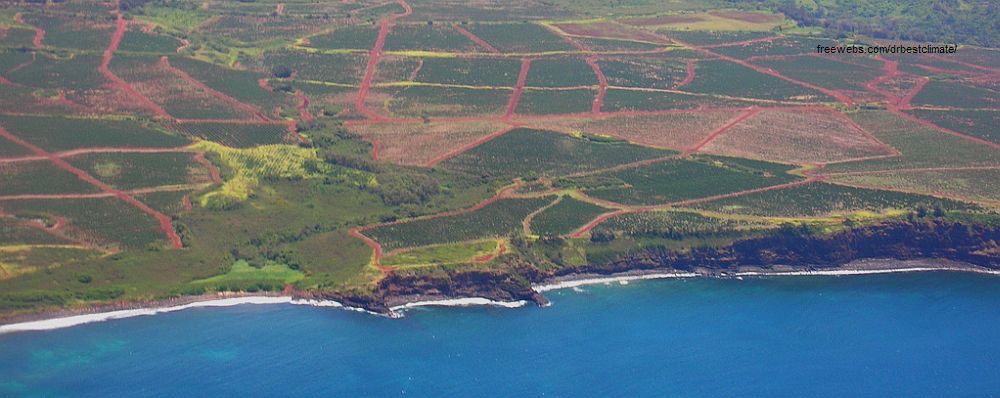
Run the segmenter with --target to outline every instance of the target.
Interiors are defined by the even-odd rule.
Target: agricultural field
[[[909,211],[920,206],[927,208],[940,207],[946,210],[975,210],[977,206],[952,200],[923,195],[862,188],[857,188],[824,183],[813,183],[805,185],[729,198],[693,205],[697,209],[715,211],[723,213],[775,217],[815,217],[863,212],[871,212],[889,214],[893,211]]]
[[[646,166],[598,175],[565,180],[564,184],[571,186],[583,186],[587,195],[600,199],[627,205],[659,205],[693,199],[702,198],[793,182],[797,178],[786,173],[792,168],[770,163],[733,158],[699,156],[688,160],[670,160]]]
[[[310,36],[307,39],[308,46],[312,48],[322,49],[345,50],[367,50],[372,48],[375,43],[379,30],[379,26],[367,25],[359,25],[355,26],[344,26],[336,28],[331,32]]]
[[[410,86],[391,93],[388,100],[384,102],[384,113],[400,117],[437,117],[483,115],[498,115],[502,114],[507,105],[510,94],[509,90],[450,87],[419,86]]]
[[[448,84],[478,86],[507,87],[512,87],[516,85],[521,65],[520,61],[509,59],[461,58],[425,58],[413,81],[427,83]]]
[[[128,52],[150,53],[166,55],[175,54],[182,43],[175,38],[161,34],[152,33],[133,28],[125,31],[118,48],[119,51]]]
[[[984,84],[970,84],[959,81],[931,79],[913,98],[912,105],[919,105],[966,108],[1000,108],[1000,84],[995,82]]]
[[[609,136],[646,146],[672,149],[681,151],[695,146],[713,132],[725,125],[728,121],[742,113],[738,111],[719,111],[715,112],[697,112],[654,115],[634,115],[614,116],[596,119],[578,119],[532,122],[531,127],[570,133],[576,132],[596,136]]]
[[[547,58],[539,60],[532,61],[526,80],[525,85],[529,87],[562,87],[595,86],[599,83],[591,67],[581,58]]]
[[[632,162],[672,155],[672,151],[643,147],[616,140],[610,140],[592,136],[573,136],[540,130],[526,129],[516,129],[457,155],[441,163],[442,168],[466,173],[477,176],[487,176],[493,178],[556,176],[599,169]]]
[[[591,111],[597,94],[597,89],[566,89],[554,90],[525,88],[522,93],[514,113],[521,115],[546,115],[563,114],[586,113]]]
[[[551,202],[555,198],[545,198],[521,199],[502,199],[477,210],[468,213],[429,219],[420,219],[405,223],[376,227],[362,232],[374,239],[386,250],[432,245],[507,236],[515,233],[521,229],[521,221],[533,211]]]
[[[185,79],[165,65],[162,60],[155,57],[130,57],[118,56],[111,62],[110,70],[126,81],[141,94],[162,108],[173,117],[184,119],[250,119],[253,115],[247,111],[237,108]]]
[[[1000,144],[1000,111],[955,110],[939,111],[933,110],[915,109],[907,112],[917,117],[943,127],[965,134]]]
[[[884,159],[828,165],[823,171],[828,173],[881,170],[892,170],[912,168],[980,166],[1000,164],[1000,152],[993,148],[958,137],[952,136],[919,124],[888,111],[870,110],[846,114],[862,128],[874,135],[877,139],[901,152],[901,156]]]
[[[598,63],[607,80],[608,84],[612,86],[669,89],[673,88],[683,81],[687,74],[687,67],[685,62],[679,60],[647,57],[643,58],[622,58],[602,59]]]
[[[528,22],[523,23],[476,23],[465,26],[467,30],[479,37],[503,53],[535,53],[558,52],[572,52],[577,51],[574,47],[562,39],[554,32],[540,25]]]
[[[558,202],[533,217],[530,223],[531,232],[543,236],[557,236],[569,234],[600,215],[612,211],[606,208],[576,199],[570,196],[563,196]]]
[[[24,217],[62,217],[67,221],[63,232],[71,238],[107,249],[116,250],[131,250],[165,246],[166,242],[164,232],[155,218],[118,198],[109,198],[60,200],[20,201],[0,201],[0,210],[6,213]]]
[[[995,182],[1000,180],[1000,165],[997,169],[943,171],[925,171],[835,176],[832,181],[852,185],[856,185],[937,196],[955,197],[996,206],[1000,198],[1000,192]]]
[[[110,153],[88,154],[75,156],[65,159],[71,164],[116,189],[123,190],[129,190],[161,186],[175,186],[191,184],[210,183],[211,179],[207,170],[193,160],[194,153]]]
[[[44,195],[78,193],[94,193],[99,192],[98,188],[80,179],[76,175],[64,170],[45,160],[29,161],[5,163],[0,163],[0,196],[31,195],[39,194]]]
[[[174,125],[175,129],[193,138],[217,142],[227,146],[239,148],[247,148],[262,145],[285,143],[290,141],[287,126],[280,124],[253,123],[243,124],[211,123],[184,123]]]
[[[409,51],[413,50],[420,51],[456,52],[466,53],[475,52],[488,52],[489,50],[477,44],[464,35],[452,25],[404,24],[394,26],[386,39],[384,50],[389,51]]]
[[[169,148],[185,146],[191,141],[177,134],[173,134],[160,127],[139,121],[127,120],[108,120],[85,118],[71,118],[48,116],[0,116],[0,126],[28,142],[48,151],[64,151],[83,148],[118,147],[129,148]]]
[[[349,129],[378,146],[378,159],[409,166],[419,166],[440,160],[445,156],[505,128],[504,124],[493,122],[454,123],[437,123],[433,122],[419,125],[407,124],[357,125]]]
[[[780,2],[531,0],[513,2],[440,0],[81,1],[6,2],[0,10],[0,321],[11,312],[118,301],[155,300],[203,293],[279,291],[379,300],[395,298],[388,275],[448,277],[476,269],[521,283],[547,272],[572,272],[574,266],[597,270],[624,254],[667,250],[712,252],[747,238],[776,236],[786,223],[809,225],[821,234],[913,218],[985,223],[999,221],[1000,91],[996,77],[1000,52],[963,41],[958,54],[858,56],[816,55],[816,45],[886,43],[894,29],[920,33],[899,20],[875,30],[805,8],[776,12]]]
[[[750,158],[793,164],[824,163],[891,154],[891,150],[859,130],[850,125],[845,117],[830,111],[765,111],[750,117],[714,139],[702,148],[703,152],[727,156]]]
[[[750,98],[773,100],[787,100],[817,102],[832,100],[828,96],[817,91],[788,82],[776,77],[760,73],[744,66],[720,60],[710,60],[698,62],[697,74],[691,82],[683,87],[684,91]]]

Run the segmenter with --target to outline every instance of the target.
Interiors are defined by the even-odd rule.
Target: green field
[[[80,179],[70,172],[63,170],[46,160],[10,163],[0,163],[0,195],[49,194],[76,193],[90,193],[99,192],[98,188]]]
[[[270,115],[275,107],[293,108],[294,104],[291,96],[280,92],[271,92],[261,87],[257,80],[269,76],[265,74],[227,68],[218,65],[183,57],[170,57],[171,65],[185,72],[206,85],[235,99],[253,106],[265,114]]]
[[[502,87],[512,87],[516,85],[518,78],[521,63],[516,60],[507,59],[453,58],[426,58],[415,80],[416,82]]]
[[[507,236],[520,230],[522,220],[531,212],[551,202],[553,197],[532,199],[506,199],[495,202],[471,213],[409,222],[366,230],[364,233],[377,241],[386,250],[408,247],[412,247]]]
[[[99,180],[117,189],[125,190],[168,185],[179,185],[197,182],[206,182],[204,168],[193,161],[193,153],[111,153],[87,154],[72,157],[65,159],[71,164],[87,172]],[[201,174],[201,179],[195,176]]]
[[[187,145],[190,141],[178,135],[169,133],[160,127],[138,121],[67,118],[52,116],[0,116],[0,125],[16,136],[47,151],[62,151],[83,148],[106,147],[150,147],[167,148]]]
[[[653,111],[675,109],[693,109],[707,107],[744,108],[754,105],[754,102],[715,98],[708,96],[695,95],[670,92],[657,92],[617,89],[608,89],[605,95],[602,111],[606,112],[625,111]]]
[[[582,201],[569,196],[564,196],[558,203],[538,214],[531,220],[530,227],[532,232],[544,236],[556,236],[568,234],[600,215],[612,210]]]
[[[469,25],[465,28],[492,45],[502,53],[534,53],[560,51],[575,51],[575,48],[561,39],[553,32],[539,25],[531,23],[511,23],[493,24],[478,23]]]
[[[957,81],[931,79],[912,100],[913,105],[924,105],[950,107],[981,108],[996,107],[1000,106],[1000,87],[997,83],[987,84],[969,84]]]
[[[391,98],[385,103],[388,113],[394,115],[402,117],[425,117],[488,115],[501,115],[505,109],[511,92],[507,90],[420,86],[413,86],[403,88],[393,94]]]
[[[587,86],[595,86],[599,83],[592,69],[582,58],[546,58],[531,62],[525,85],[529,87],[564,87]]]
[[[106,83],[104,77],[99,74],[97,69],[100,65],[102,58],[98,55],[58,55],[43,53],[39,53],[33,63],[29,66],[4,74],[6,78],[16,83],[38,88],[54,89],[87,90],[97,88]]]
[[[671,155],[672,151],[643,147],[622,142],[605,142],[585,136],[577,137],[541,130],[523,129],[516,129],[506,134],[460,154],[441,163],[440,167],[479,176],[498,178],[556,176],[598,169],[641,160]]]
[[[907,112],[917,117],[931,122],[948,129],[996,143],[1000,143],[1000,111],[951,110],[941,111],[915,109]]]
[[[574,113],[585,113],[590,112],[597,94],[597,89],[582,89],[548,90],[526,88],[523,91],[516,108],[516,114],[527,115],[544,115]]]
[[[279,124],[231,124],[209,123],[186,123],[174,125],[174,128],[194,138],[217,142],[230,147],[244,148],[262,145],[283,143],[288,142],[287,126]]]
[[[494,240],[484,240],[486,241],[456,243],[436,245],[412,249],[393,254],[382,259],[381,263],[383,266],[398,267],[443,264],[451,264],[467,262],[481,256],[485,256],[496,252],[498,248],[498,242]]]
[[[888,210],[910,210],[920,206],[930,208],[938,206],[948,210],[960,210],[975,209],[977,206],[951,200],[922,195],[847,187],[824,183],[813,183],[802,186],[759,193],[709,202],[693,206],[696,208],[726,213],[762,216],[822,216],[832,214],[849,213],[861,211],[876,212],[884,212]]]
[[[374,46],[379,30],[378,26],[365,25],[367,26],[344,26],[335,28],[332,32],[309,37],[309,46],[314,48],[323,49],[348,49],[369,50]]]
[[[668,89],[672,88],[686,77],[686,63],[679,60],[658,58],[627,58],[623,59],[614,59],[600,60],[599,64],[610,86],[637,87]]]
[[[716,60],[698,62],[697,77],[682,90],[698,93],[707,93],[738,97],[779,100],[831,101],[830,97],[820,92],[796,85],[773,76],[763,74],[746,67],[729,62]]]
[[[258,72],[269,75],[278,67],[285,67],[294,71],[296,79],[311,80],[344,84],[357,84],[363,76],[367,62],[368,57],[364,55],[350,54],[326,54],[284,50],[282,51],[268,51],[247,66]]]
[[[600,186],[585,190],[588,195],[598,198],[628,205],[654,205],[699,198],[787,183],[797,179],[786,173],[790,167],[770,163],[741,159],[700,156],[689,160],[673,160],[594,177],[585,177],[577,181],[569,180],[570,185],[593,185],[595,178],[599,177]]]
[[[67,234],[73,237],[96,245],[126,249],[145,249],[149,247],[161,247],[167,244],[165,235],[156,219],[120,199],[113,198],[62,200],[20,201],[8,201],[0,203],[0,209],[7,213],[26,217],[49,216],[59,216],[67,219]]]
[[[663,238],[677,240],[688,238],[706,238],[732,236],[738,236],[749,231],[758,231],[777,227],[768,221],[747,219],[730,219],[708,216],[692,212],[669,210],[660,211],[624,214],[610,218],[596,227],[601,230],[616,232],[628,236],[639,238]]]
[[[481,47],[457,31],[454,27],[447,25],[406,24],[394,26],[387,38],[384,47],[385,51],[405,51],[410,50],[456,52],[484,52],[488,50]]]
[[[126,30],[117,50],[127,52],[139,52],[169,55],[177,53],[177,48],[181,46],[181,42],[173,37],[167,36],[160,34],[149,33],[139,30]]]
[[[36,222],[26,219],[18,219],[11,217],[0,217],[0,242],[4,242],[4,245],[44,245],[71,244],[68,241],[50,234],[35,226],[29,225]]]

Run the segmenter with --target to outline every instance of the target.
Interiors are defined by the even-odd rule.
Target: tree
[[[277,65],[273,67],[271,72],[274,77],[279,78],[289,78],[293,73],[292,69],[287,66],[283,65]]]

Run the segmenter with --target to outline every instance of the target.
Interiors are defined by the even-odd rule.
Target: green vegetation
[[[722,100],[705,96],[678,93],[674,92],[657,92],[617,89],[608,89],[605,95],[602,111],[608,112],[621,111],[652,111],[672,109],[693,109],[705,107],[711,105],[734,108],[751,106],[755,104],[748,101],[743,101],[723,99]]]
[[[516,110],[516,114],[531,115],[544,115],[574,113],[586,113],[591,111],[597,94],[597,89],[544,90],[527,88],[522,91]]]
[[[205,182],[207,178],[195,179],[193,171],[199,171],[203,175],[208,173],[192,160],[192,153],[102,153],[81,155],[65,159],[71,164],[87,172],[99,180],[117,189],[125,190],[168,185],[180,185],[198,181]]]
[[[559,202],[538,214],[531,220],[530,227],[532,232],[544,236],[555,236],[568,234],[600,215],[609,212],[609,209],[579,200],[569,196],[563,196]]]
[[[104,147],[156,147],[167,148],[187,145],[189,141],[183,137],[165,132],[162,128],[151,124],[132,120],[112,120],[42,116],[0,116],[0,126],[28,142],[48,151],[63,151],[81,148]]]
[[[217,290],[245,290],[247,285],[254,284],[270,287],[276,284],[287,284],[296,282],[304,277],[303,273],[290,269],[282,264],[271,263],[258,267],[251,266],[246,260],[239,260],[233,264],[231,269],[226,273],[208,278],[194,281],[193,284],[205,284],[218,286]],[[262,289],[266,290],[276,290],[274,289]]]
[[[510,92],[505,90],[423,86],[409,86],[395,92],[385,105],[389,114],[404,117],[422,117],[465,116],[490,114],[494,115],[502,114],[507,104]]]
[[[930,80],[912,100],[913,104],[949,107],[964,107],[969,108],[992,107],[1000,106],[1000,84],[980,84],[972,85],[958,81],[944,80]]]
[[[782,184],[794,181],[795,177],[786,173],[791,167],[765,162],[742,159],[700,156],[689,160],[672,160],[638,168],[629,169],[609,174],[573,179],[563,182],[569,185],[579,185],[585,187],[588,195],[598,198],[628,205],[653,205],[706,197]]]
[[[228,146],[238,148],[248,148],[260,145],[268,145],[289,142],[287,126],[280,124],[233,124],[211,123],[185,123],[175,125],[175,129],[183,132],[191,137],[216,142]]]
[[[1000,143],[1000,111],[979,111],[971,110],[967,111],[959,110],[937,111],[931,110],[915,109],[907,112],[920,118],[934,123],[942,127],[972,136],[984,139],[996,143]]]
[[[70,229],[67,233],[74,238],[105,247],[124,249],[141,249],[166,247],[166,235],[155,218],[133,206],[115,197],[109,198],[61,200],[16,201],[7,201],[0,204],[5,212],[22,218],[53,217],[64,217]]]
[[[484,52],[488,49],[482,48],[457,31],[454,27],[448,25],[404,24],[394,26],[386,40],[384,49],[388,51],[407,51],[405,50],[460,52]]]
[[[408,250],[392,254],[382,259],[381,265],[395,267],[451,264],[469,262],[475,258],[489,255],[498,251],[498,243],[495,239],[475,242],[465,242],[435,245]]]
[[[453,58],[426,58],[415,80],[417,82],[500,87],[513,87],[517,82],[521,63],[516,60],[505,59]]]
[[[363,232],[379,242],[385,250],[389,250],[406,247],[413,247],[508,236],[520,230],[522,220],[533,211],[552,201],[553,197],[532,199],[503,199],[490,204],[478,210],[464,214],[420,220],[378,227]]]
[[[824,183],[814,183],[806,185],[718,200],[693,206],[697,208],[735,214],[744,214],[762,216],[821,216],[840,213],[866,212],[888,212],[892,210],[908,210],[920,207],[927,209],[938,207],[948,210],[963,210],[976,209],[977,206],[947,199],[942,199],[929,196],[878,190],[848,187]]]
[[[531,62],[525,85],[529,87],[563,87],[586,86],[595,86],[599,83],[592,69],[582,58],[546,58]]]
[[[140,30],[127,30],[124,35],[117,50],[131,52],[140,52],[162,54],[174,54],[181,45],[180,41],[172,37],[158,34],[147,33]]]
[[[831,98],[821,93],[783,80],[776,77],[757,72],[749,68],[729,62],[717,60],[699,61],[696,77],[692,82],[682,88],[686,91],[701,93],[709,93],[740,97],[779,100],[829,101]]]
[[[539,130],[525,129],[515,129],[475,148],[471,149],[441,163],[441,167],[474,175],[490,178],[499,178],[556,176],[599,169],[636,161],[671,155],[671,151],[648,148],[621,142],[605,142],[586,136],[575,137],[567,135]]]
[[[373,48],[379,30],[378,26],[369,26],[344,26],[335,28],[332,32],[309,37],[308,41],[310,47],[322,49],[356,49],[365,50]]]
[[[531,53],[561,51],[575,51],[575,48],[561,39],[553,32],[542,26],[531,23],[520,23],[486,24],[479,23],[466,26],[466,29],[492,45],[503,53]]]
[[[652,58],[633,58],[631,59],[618,59],[602,60],[598,63],[607,80],[609,85],[627,87],[641,87],[665,89],[670,89],[683,80],[686,75],[686,63],[675,60]]]
[[[91,193],[100,191],[96,187],[81,180],[73,174],[59,168],[47,161],[41,160],[4,164],[0,164],[0,195],[49,194],[74,193]]]

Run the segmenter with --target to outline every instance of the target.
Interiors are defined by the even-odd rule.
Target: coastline
[[[335,300],[321,300],[269,293],[220,293],[213,295],[191,296],[147,302],[126,302],[73,310],[64,309],[9,318],[10,323],[0,324],[0,334],[61,329],[91,323],[141,316],[146,316],[198,308],[226,307],[240,305],[266,305],[281,304],[336,308],[395,318],[402,317],[402,311],[427,306],[449,307],[490,306],[504,308],[518,308],[529,304],[526,300],[500,301],[482,297],[449,297],[437,295],[409,295],[390,298],[393,304],[385,314],[363,308],[347,306]],[[813,276],[851,276],[896,273],[931,272],[964,272],[1000,276],[1000,271],[957,261],[937,259],[900,260],[890,259],[868,259],[855,261],[834,267],[773,266],[768,268],[744,266],[731,270],[700,268],[689,271],[662,269],[636,270],[610,274],[580,273],[549,278],[531,286],[536,293],[596,284],[626,284],[631,281],[662,279],[708,277],[721,278]]]

